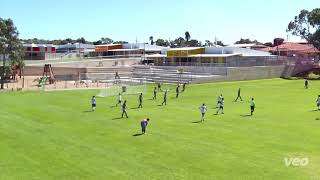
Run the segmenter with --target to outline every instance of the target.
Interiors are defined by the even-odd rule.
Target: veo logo
[[[291,166],[307,166],[309,163],[309,159],[307,158],[284,158],[285,165],[288,167]]]

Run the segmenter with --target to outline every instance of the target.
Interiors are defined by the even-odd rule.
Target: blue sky
[[[30,0],[26,1],[18,0],[0,0],[0,17],[5,18],[12,18],[18,28],[21,38],[63,39],[69,37],[74,38],[83,37],[88,40],[96,40],[102,37],[109,37],[115,40],[122,40],[134,42],[137,38],[139,42],[147,42],[151,34],[154,38],[173,39],[180,36],[184,37],[184,33],[187,29],[193,38],[203,41],[207,39],[214,41],[215,37],[219,40],[228,43],[232,43],[242,38],[256,39],[263,42],[272,41],[274,37],[287,37],[286,28],[289,21],[303,9],[311,10],[320,6],[320,0],[222,0],[218,1],[212,0],[106,0],[50,0]],[[298,39],[293,37],[288,37],[291,39]]]

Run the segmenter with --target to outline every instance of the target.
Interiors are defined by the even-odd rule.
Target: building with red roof
[[[320,55],[320,51],[312,45],[310,44],[303,44],[290,42],[286,42],[278,46],[264,48],[259,50],[269,52],[275,55],[286,56],[302,56],[313,57],[318,56]]]

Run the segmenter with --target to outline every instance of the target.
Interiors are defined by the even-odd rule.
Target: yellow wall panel
[[[198,49],[186,50],[170,50],[167,52],[167,56],[186,56],[190,55],[203,54],[205,53],[205,48],[196,48]]]

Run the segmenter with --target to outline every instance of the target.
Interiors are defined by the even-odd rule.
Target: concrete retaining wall
[[[155,68],[170,70],[175,70],[182,69],[186,72],[204,73],[206,73],[214,75],[226,75],[227,73],[227,69],[226,67],[222,67],[204,66],[155,66]]]
[[[246,67],[228,68],[227,74],[228,80],[251,80],[260,79],[277,78],[281,77],[282,73],[284,69],[284,66],[263,66],[259,67]]]
[[[263,66],[257,67],[259,66],[255,67],[228,67],[227,70],[227,76],[218,76],[210,78],[206,78],[198,79],[192,82],[193,83],[201,83],[212,82],[231,81],[254,80],[261,79],[266,79],[277,78],[281,77],[282,73],[284,70],[284,66]]]
[[[223,68],[227,70],[226,75],[224,74],[211,77],[204,77],[199,79],[195,79],[190,83],[201,83],[212,82],[231,81],[252,80],[261,79],[280,78],[284,70],[284,66],[258,66],[256,67],[233,67]],[[78,77],[78,73],[87,73],[87,68],[65,67],[53,67],[53,70],[56,77],[59,78],[59,77],[63,79],[64,77],[68,78]],[[42,76],[43,72],[43,67],[37,66],[26,66],[24,72],[26,76]],[[209,73],[212,66],[207,68],[201,68],[207,71],[199,71]],[[166,69],[173,69],[178,67],[166,67]],[[185,68],[185,71],[189,71],[192,69]]]

